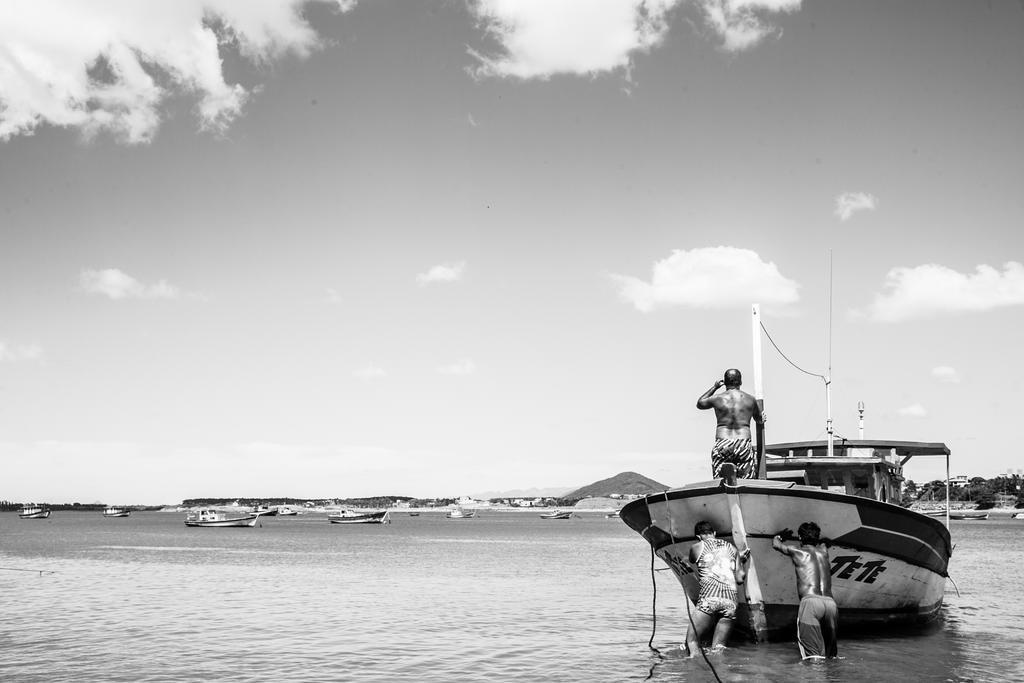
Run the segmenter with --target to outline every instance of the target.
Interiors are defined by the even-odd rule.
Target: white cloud
[[[432,283],[443,282],[456,282],[461,280],[466,266],[465,262],[458,262],[456,263],[451,263],[435,265],[425,272],[417,275],[416,280],[422,286]]]
[[[42,359],[43,352],[42,348],[37,345],[8,345],[0,340],[0,362],[38,361]]]
[[[772,13],[793,12],[800,9],[801,0],[697,0],[708,26],[718,34],[722,41],[722,46],[726,51],[735,52],[751,48],[770,35],[777,34],[781,31],[764,19],[765,15]]]
[[[477,75],[524,78],[548,78],[556,74],[589,75],[630,68],[635,55],[648,52],[662,43],[669,29],[670,12],[683,4],[683,0],[473,0],[471,7],[483,27],[500,45],[499,55],[487,55],[471,49],[470,53],[480,61]],[[762,18],[771,13],[795,11],[800,8],[800,0],[696,0],[707,26],[719,36],[726,51],[738,51],[752,47],[768,35],[778,31]]]
[[[877,206],[877,200],[875,196],[867,193],[859,192],[844,192],[836,198],[836,205],[834,213],[840,220],[845,221],[852,217],[855,212],[866,210],[874,210]]]
[[[1024,266],[1018,262],[1007,262],[1002,272],[988,265],[979,265],[973,274],[963,274],[942,265],[928,264],[915,267],[895,267],[887,274],[883,292],[877,294],[866,312],[854,312],[854,316],[865,316],[876,321],[891,322],[955,313],[989,311],[997,308],[1024,304]]]
[[[0,6],[0,140],[33,132],[41,125],[75,128],[87,136],[106,130],[127,143],[151,142],[162,120],[161,105],[172,96],[186,94],[197,98],[196,113],[201,128],[220,132],[238,116],[250,94],[242,85],[226,83],[223,69],[224,49],[232,47],[244,58],[260,66],[287,53],[304,56],[320,42],[298,12],[307,0],[282,0],[270,2],[240,2],[233,0],[178,0],[150,2],[131,0],[106,0],[98,3],[73,0],[9,0]],[[355,4],[349,0],[330,3],[345,11]]]
[[[757,252],[738,248],[722,246],[689,250],[675,250],[669,257],[654,264],[651,283],[634,277],[613,274],[612,278],[619,284],[621,297],[643,312],[670,306],[680,306],[707,309],[749,304],[754,301],[765,304],[792,304],[799,299],[797,283],[782,276],[774,263],[762,261]]]
[[[442,374],[457,375],[466,375],[473,374],[476,370],[476,364],[470,359],[466,358],[457,361],[451,364],[443,366],[437,368],[437,372]]]
[[[358,378],[368,380],[374,379],[386,376],[386,371],[382,368],[371,363],[370,365],[358,369],[353,372],[353,375]]]
[[[937,366],[931,370],[931,375],[940,381],[951,383],[960,383],[960,376],[956,369],[949,366]]]
[[[142,299],[176,299],[182,295],[179,289],[162,280],[153,285],[145,285],[129,275],[117,269],[105,269],[103,270],[83,270],[80,275],[80,286],[82,290],[88,293],[105,295],[114,300],[131,298]]]
[[[509,76],[521,78],[546,78],[556,74],[594,74],[628,66],[633,53],[646,51],[661,42],[667,30],[666,14],[680,0],[478,0],[471,5],[481,24],[501,45],[501,55],[490,56],[470,51],[481,62],[476,73],[486,76]]]
[[[897,411],[899,415],[910,417],[923,417],[927,416],[927,410],[919,403],[915,403],[902,408]]]

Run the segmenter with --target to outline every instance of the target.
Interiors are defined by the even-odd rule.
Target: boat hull
[[[126,510],[108,511],[106,509],[103,513],[103,517],[110,518],[122,518],[130,516],[130,510]]]
[[[254,515],[246,517],[226,519],[210,520],[185,520],[185,525],[191,527],[254,527],[259,516]]]
[[[390,523],[390,518],[389,511],[381,511],[379,512],[339,514],[328,515],[328,521],[333,524],[386,524]]]
[[[696,521],[709,520],[722,538],[731,538],[740,524],[745,531],[736,539],[752,549],[747,583],[741,590],[736,622],[737,630],[756,640],[792,639],[799,601],[792,560],[772,549],[772,537],[783,528],[795,530],[805,521],[815,521],[831,542],[832,588],[839,610],[840,628],[849,632],[878,626],[924,624],[939,615],[951,551],[949,531],[936,519],[886,503],[783,482],[740,480],[735,488],[716,481],[697,484],[632,501],[620,510],[620,518],[650,542],[657,555],[671,568],[691,601],[697,600],[697,576],[688,558],[688,550],[696,541],[693,530]]]
[[[19,513],[19,518],[24,519],[47,519],[50,515],[51,510],[42,510],[38,511],[28,512]]]

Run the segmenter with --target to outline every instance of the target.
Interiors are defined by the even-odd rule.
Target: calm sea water
[[[707,663],[680,655],[687,617],[680,587],[667,571],[652,572],[649,546],[619,520],[588,512],[569,520],[543,520],[531,512],[484,512],[472,520],[447,520],[439,513],[396,514],[392,525],[330,525],[322,515],[265,519],[257,529],[185,528],[182,513],[135,513],[127,519],[105,519],[98,513],[54,512],[49,520],[20,520],[15,512],[0,515],[0,681],[418,681],[714,681]],[[710,658],[722,681],[1024,681],[1021,659],[1024,522],[1004,518],[953,523],[954,554],[947,593],[941,621],[922,633],[841,640],[839,661],[801,664],[795,644],[740,644]],[[655,651],[647,648],[655,624]]]

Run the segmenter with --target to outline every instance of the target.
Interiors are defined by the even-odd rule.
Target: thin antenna
[[[858,438],[863,441],[864,438],[864,417],[865,405],[863,401],[859,401],[858,404],[859,419],[858,430]]]
[[[830,387],[831,383],[832,355],[832,250],[828,250],[828,290],[827,313],[827,367],[825,380],[827,415],[826,429],[828,438],[827,447],[827,455],[830,457],[834,455],[834,434],[832,420],[831,395]]]

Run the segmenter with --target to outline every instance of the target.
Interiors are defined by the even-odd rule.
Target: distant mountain
[[[594,497],[609,496],[613,494],[630,494],[635,495],[652,493],[666,490],[670,487],[635,472],[623,472],[609,478],[585,486],[562,496],[567,499],[580,499],[588,497]]]
[[[484,500],[507,498],[559,498],[574,487],[564,486],[562,487],[516,489],[501,491],[488,491],[472,494],[473,499]]]

